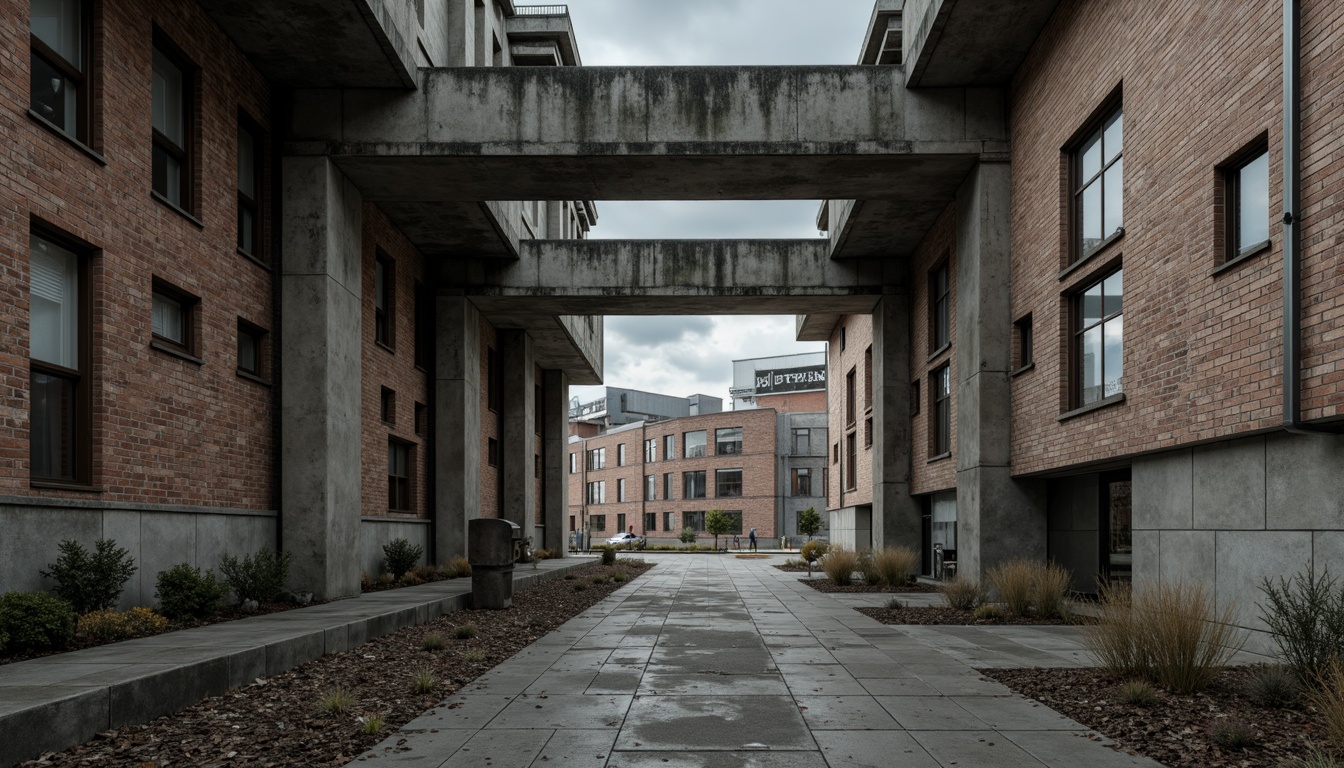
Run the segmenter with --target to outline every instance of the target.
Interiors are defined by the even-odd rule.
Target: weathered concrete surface
[[[873,312],[873,351],[874,419],[876,423],[876,438],[873,445],[873,484],[872,539],[874,547],[903,546],[919,551],[921,547],[922,503],[911,495],[912,428],[910,410],[910,340],[911,332],[910,299],[906,294],[891,294],[883,297]]]
[[[503,419],[500,443],[500,471],[504,474],[501,501],[501,517],[514,523],[525,531],[522,536],[529,537],[536,512],[537,502],[534,478],[534,462],[537,438],[535,362],[532,341],[528,333],[521,330],[504,330],[497,336],[502,365],[502,395]]]
[[[434,423],[435,441],[434,486],[435,554],[439,563],[467,553],[467,520],[479,517],[481,442],[481,340],[479,311],[463,296],[438,296],[436,302],[435,338]]]
[[[567,374],[562,370],[544,370],[542,385],[542,435],[543,475],[541,507],[545,531],[540,541],[533,540],[535,546],[550,550],[560,556],[565,555],[566,520],[568,509],[567,449],[569,384]]]
[[[980,86],[1007,83],[1015,73],[1061,0],[906,0],[903,17],[904,57],[908,87]]]
[[[235,0],[199,0],[204,9],[267,77],[278,84],[304,87],[413,88],[416,84],[415,34],[418,25],[411,0],[270,0],[266,2],[239,2]],[[341,52],[339,58],[331,55],[333,49]]]

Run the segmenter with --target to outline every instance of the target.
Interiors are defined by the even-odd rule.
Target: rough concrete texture
[[[1262,530],[1266,528],[1266,450],[1263,436],[1193,448],[1194,527],[1198,529],[1222,529]]]
[[[873,311],[873,369],[875,437],[873,447],[873,484],[872,542],[875,547],[900,546],[921,550],[922,504],[910,494],[911,475],[910,464],[913,451],[910,406],[910,310],[909,297],[900,293],[883,296]]]
[[[365,517],[361,519],[360,532],[360,552],[359,563],[362,573],[374,578],[383,571],[384,545],[396,539],[405,539],[414,545],[422,547],[424,553],[417,564],[423,565],[428,564],[428,557],[432,549],[429,537],[431,528],[429,520],[369,517]]]
[[[971,0],[907,0],[904,6],[903,22],[904,58],[908,86],[915,87],[985,85],[1007,83],[1021,64],[1057,6],[1060,0],[1016,0],[988,3]]]
[[[503,485],[501,512],[503,517],[527,531],[523,536],[530,535],[538,502],[534,480],[534,459],[537,449],[536,370],[530,337],[525,331],[501,331],[498,337],[502,359],[502,378],[503,432],[500,445]]]
[[[569,384],[567,375],[561,370],[545,370],[543,374],[543,487],[541,503],[545,532],[541,540],[534,539],[534,544],[562,556],[566,555],[566,519],[568,512],[568,468],[567,464]]]
[[[478,310],[462,296],[438,296],[436,302],[436,345],[434,395],[436,461],[433,470],[435,477],[435,557],[440,564],[467,552],[467,521],[479,516],[480,481],[480,442],[481,320]]]

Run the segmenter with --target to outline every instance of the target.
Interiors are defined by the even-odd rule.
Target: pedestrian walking
[[[749,549],[752,553],[757,551],[757,535],[756,528],[752,527],[749,532]]]

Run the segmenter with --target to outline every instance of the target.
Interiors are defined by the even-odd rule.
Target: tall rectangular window
[[[857,488],[857,434],[852,434],[847,435],[846,440],[847,449],[845,471],[845,481],[847,490],[852,490]]]
[[[411,487],[412,445],[396,440],[390,440],[388,452],[388,512],[412,512]]]
[[[42,237],[32,235],[30,242],[30,478],[35,481],[85,483],[90,480],[91,433],[88,388],[88,336],[86,260],[70,250]]]
[[[626,502],[626,483],[625,479],[617,479],[617,502]]]
[[[1034,336],[1032,315],[1028,314],[1020,319],[1014,324],[1015,328],[1017,360],[1016,369],[1021,370],[1030,367],[1034,362]]]
[[[1075,406],[1079,407],[1122,393],[1123,353],[1123,269],[1117,270],[1087,287],[1075,297]]]
[[[663,496],[665,500],[670,500],[674,498],[674,477],[673,473],[663,473]]]
[[[591,471],[594,470],[601,470],[606,468],[605,448],[599,448],[587,451],[587,469]]]
[[[569,455],[569,474],[576,474],[578,471],[577,453],[571,452]]]
[[[237,247],[242,253],[261,260],[263,255],[261,244],[261,185],[263,177],[264,145],[259,131],[241,120],[238,129],[237,190]]]
[[[1123,117],[1121,108],[1116,108],[1100,121],[1087,133],[1071,155],[1073,186],[1073,214],[1072,261],[1080,261],[1123,230]]]
[[[674,460],[676,455],[675,444],[675,435],[665,435],[663,439],[664,445],[664,461],[670,461]]]
[[[1224,204],[1226,228],[1225,239],[1226,244],[1224,262],[1258,251],[1268,246],[1270,237],[1269,204],[1269,160],[1267,150],[1260,148],[1252,157],[1224,170]]]
[[[33,0],[31,4],[30,31],[31,110],[82,144],[90,144],[91,89],[89,85],[90,43],[89,7],[83,0]]]
[[[850,426],[856,424],[856,373],[853,368],[846,374],[845,404],[846,424]]]
[[[186,211],[194,210],[193,190],[194,186],[193,148],[192,141],[195,133],[194,116],[194,67],[188,65],[181,55],[157,40],[153,47],[152,109],[153,145],[152,186],[154,191],[173,206]]]
[[[644,495],[645,501],[652,501],[656,500],[656,475],[647,475],[645,478],[645,493]]]
[[[617,450],[617,466],[626,466],[626,445],[623,443],[618,445]]]
[[[385,254],[379,251],[375,260],[375,281],[374,292],[375,314],[375,342],[391,349],[394,344],[394,332],[395,266],[393,261]]]
[[[707,493],[706,484],[706,470],[701,470],[697,471],[683,472],[683,499],[701,499],[706,498]]]
[[[738,427],[716,429],[716,444],[715,455],[739,454],[742,452],[743,436],[743,427]]]
[[[627,517],[625,513],[620,513],[617,515],[616,526],[616,530],[618,533],[625,532],[627,527],[626,522]]]
[[[812,495],[811,468],[795,468],[791,470],[791,496],[800,497],[807,497]]]
[[[930,410],[929,441],[930,456],[941,456],[950,453],[950,435],[951,423],[950,400],[951,385],[950,378],[950,365],[945,365],[930,374],[930,391],[932,399],[932,406]]]
[[[260,379],[264,377],[264,371],[263,343],[267,334],[265,330],[240,318],[238,322],[237,355],[237,369],[238,373]]]
[[[864,402],[865,410],[869,410],[872,408],[873,396],[873,365],[872,348],[870,344],[865,351],[864,370]]]
[[[666,531],[671,532],[675,530],[675,512],[664,512],[664,525],[663,530]]]
[[[741,467],[732,469],[716,469],[716,497],[720,498],[731,497],[741,497],[743,494],[742,471]]]
[[[796,455],[810,455],[811,451],[811,430],[808,428],[792,428],[793,446],[793,453]]]
[[[930,317],[929,352],[933,353],[947,346],[950,342],[950,286],[948,261],[944,261],[929,274],[930,309]]]
[[[651,463],[656,461],[656,439],[646,439],[643,444],[644,448],[644,459],[645,463]]]
[[[707,442],[707,433],[703,430],[684,433],[684,458],[691,458],[704,457],[706,454]]]
[[[606,485],[605,481],[598,481],[596,482],[591,482],[587,484],[587,503],[594,505],[606,504]]]
[[[657,529],[657,513],[644,513],[643,520],[644,518],[644,527],[646,532],[655,532]]]

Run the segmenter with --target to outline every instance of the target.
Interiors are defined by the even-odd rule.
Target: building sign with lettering
[[[757,371],[755,392],[756,396],[821,389],[826,388],[826,369],[824,365],[769,371]]]

